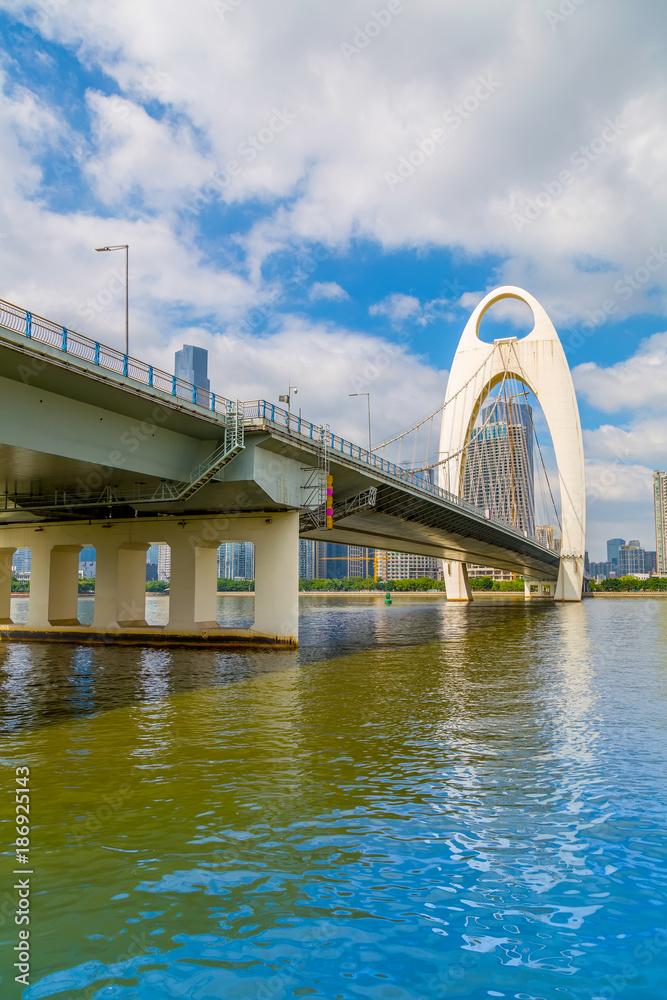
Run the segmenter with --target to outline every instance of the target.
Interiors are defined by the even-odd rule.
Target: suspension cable
[[[373,450],[380,450],[411,433],[433,418],[456,399],[479,374],[493,356],[492,352],[483,362],[477,370],[457,391],[450,399],[446,400],[434,411],[407,430],[401,432],[390,439],[388,439],[374,446]]]

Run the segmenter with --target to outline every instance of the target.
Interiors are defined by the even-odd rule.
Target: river
[[[229,651],[0,643],[0,707],[4,788],[13,790],[15,767],[29,765],[31,789],[31,985],[23,991],[14,981],[15,895],[9,874],[2,887],[2,998],[73,1000],[285,1000],[296,997],[354,1000],[429,1000],[504,997],[520,1000],[659,1000],[667,994],[667,600],[593,600],[566,606],[511,597],[456,606],[438,597],[397,595],[387,608],[381,596],[302,597],[299,650]],[[252,620],[252,595],[220,598],[221,620],[242,625]],[[5,874],[13,861],[13,812],[2,810]],[[151,597],[149,615],[158,621],[168,599]],[[89,617],[92,601],[81,600],[81,616]]]

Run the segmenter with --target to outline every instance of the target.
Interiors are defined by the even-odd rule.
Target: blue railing
[[[106,345],[100,343],[5,301],[0,299],[0,326],[56,349],[89,363],[170,395],[223,417],[228,417],[234,407],[230,400],[156,368]],[[260,419],[314,442],[321,443],[326,433],[325,445],[331,450],[347,458],[373,468],[429,495],[445,501],[486,520],[490,520],[519,537],[527,537],[541,545],[538,539],[516,529],[503,520],[412,472],[322,428],[265,400],[244,402],[244,422]]]
[[[14,332],[97,366],[192,403],[209,411],[224,415],[229,411],[230,401],[209,391],[195,386],[191,383],[154,367],[133,357],[0,299],[0,325]]]

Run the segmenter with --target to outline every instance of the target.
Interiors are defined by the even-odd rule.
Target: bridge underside
[[[470,516],[460,509],[440,505],[430,500],[412,497],[406,502],[405,492],[386,485],[379,485],[377,499],[374,509],[359,511],[335,521],[333,529],[302,533],[303,538],[405,552],[448,560],[476,563],[483,566],[493,566],[526,576],[552,581],[558,577],[559,559],[556,553],[535,552],[536,546],[531,539],[512,538],[510,543],[504,530],[491,521],[481,520],[471,523]],[[514,550],[509,549],[509,544],[515,546]]]
[[[389,514],[376,514],[371,512],[352,515],[337,522],[332,530],[319,530],[302,533],[301,537],[319,541],[339,543],[400,552],[408,552],[448,560],[495,567],[528,577],[554,581],[558,578],[559,562],[557,555],[551,563],[533,558],[527,553],[511,553],[490,541],[486,542],[457,532],[455,527],[427,526],[404,521],[399,517]]]

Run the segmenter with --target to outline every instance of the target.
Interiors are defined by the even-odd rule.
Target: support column
[[[112,529],[100,529],[101,539],[96,541],[96,570],[93,626],[96,630],[101,631],[117,628],[118,598],[118,560],[119,543],[111,537]]]
[[[168,631],[189,632],[217,628],[217,552],[220,542],[194,539],[184,534],[176,537],[172,536],[171,547],[171,564]]]
[[[448,601],[472,601],[473,599],[469,582],[466,563],[450,561],[443,561],[443,567],[447,598]]]
[[[524,577],[524,593],[526,599],[535,598],[554,598],[556,591],[556,581],[550,580],[541,580],[534,578]]]
[[[49,628],[50,624],[49,619],[50,569],[51,544],[47,533],[42,529],[36,529],[30,541],[31,559],[29,605],[28,625],[34,628]]]
[[[11,624],[11,599],[12,557],[16,549],[14,548],[0,548],[0,624]]]
[[[51,626],[64,626],[80,624],[78,618],[78,577],[79,555],[82,545],[55,545],[51,550],[49,580],[48,619]]]
[[[298,533],[298,513],[279,513],[267,518],[255,540],[255,619],[251,632],[296,641],[298,637],[299,538]]]
[[[577,602],[581,600],[584,569],[584,557],[580,555],[562,554],[560,564],[555,596],[556,601],[565,602]]]
[[[145,616],[146,590],[146,553],[149,546],[145,543],[123,543],[118,550],[117,593],[116,616],[118,624],[125,627],[147,627]]]
[[[120,627],[148,627],[145,619],[146,559],[147,543],[118,543],[111,535],[113,529],[104,529],[105,537],[96,544],[96,569],[94,623],[95,629],[103,631]]]

